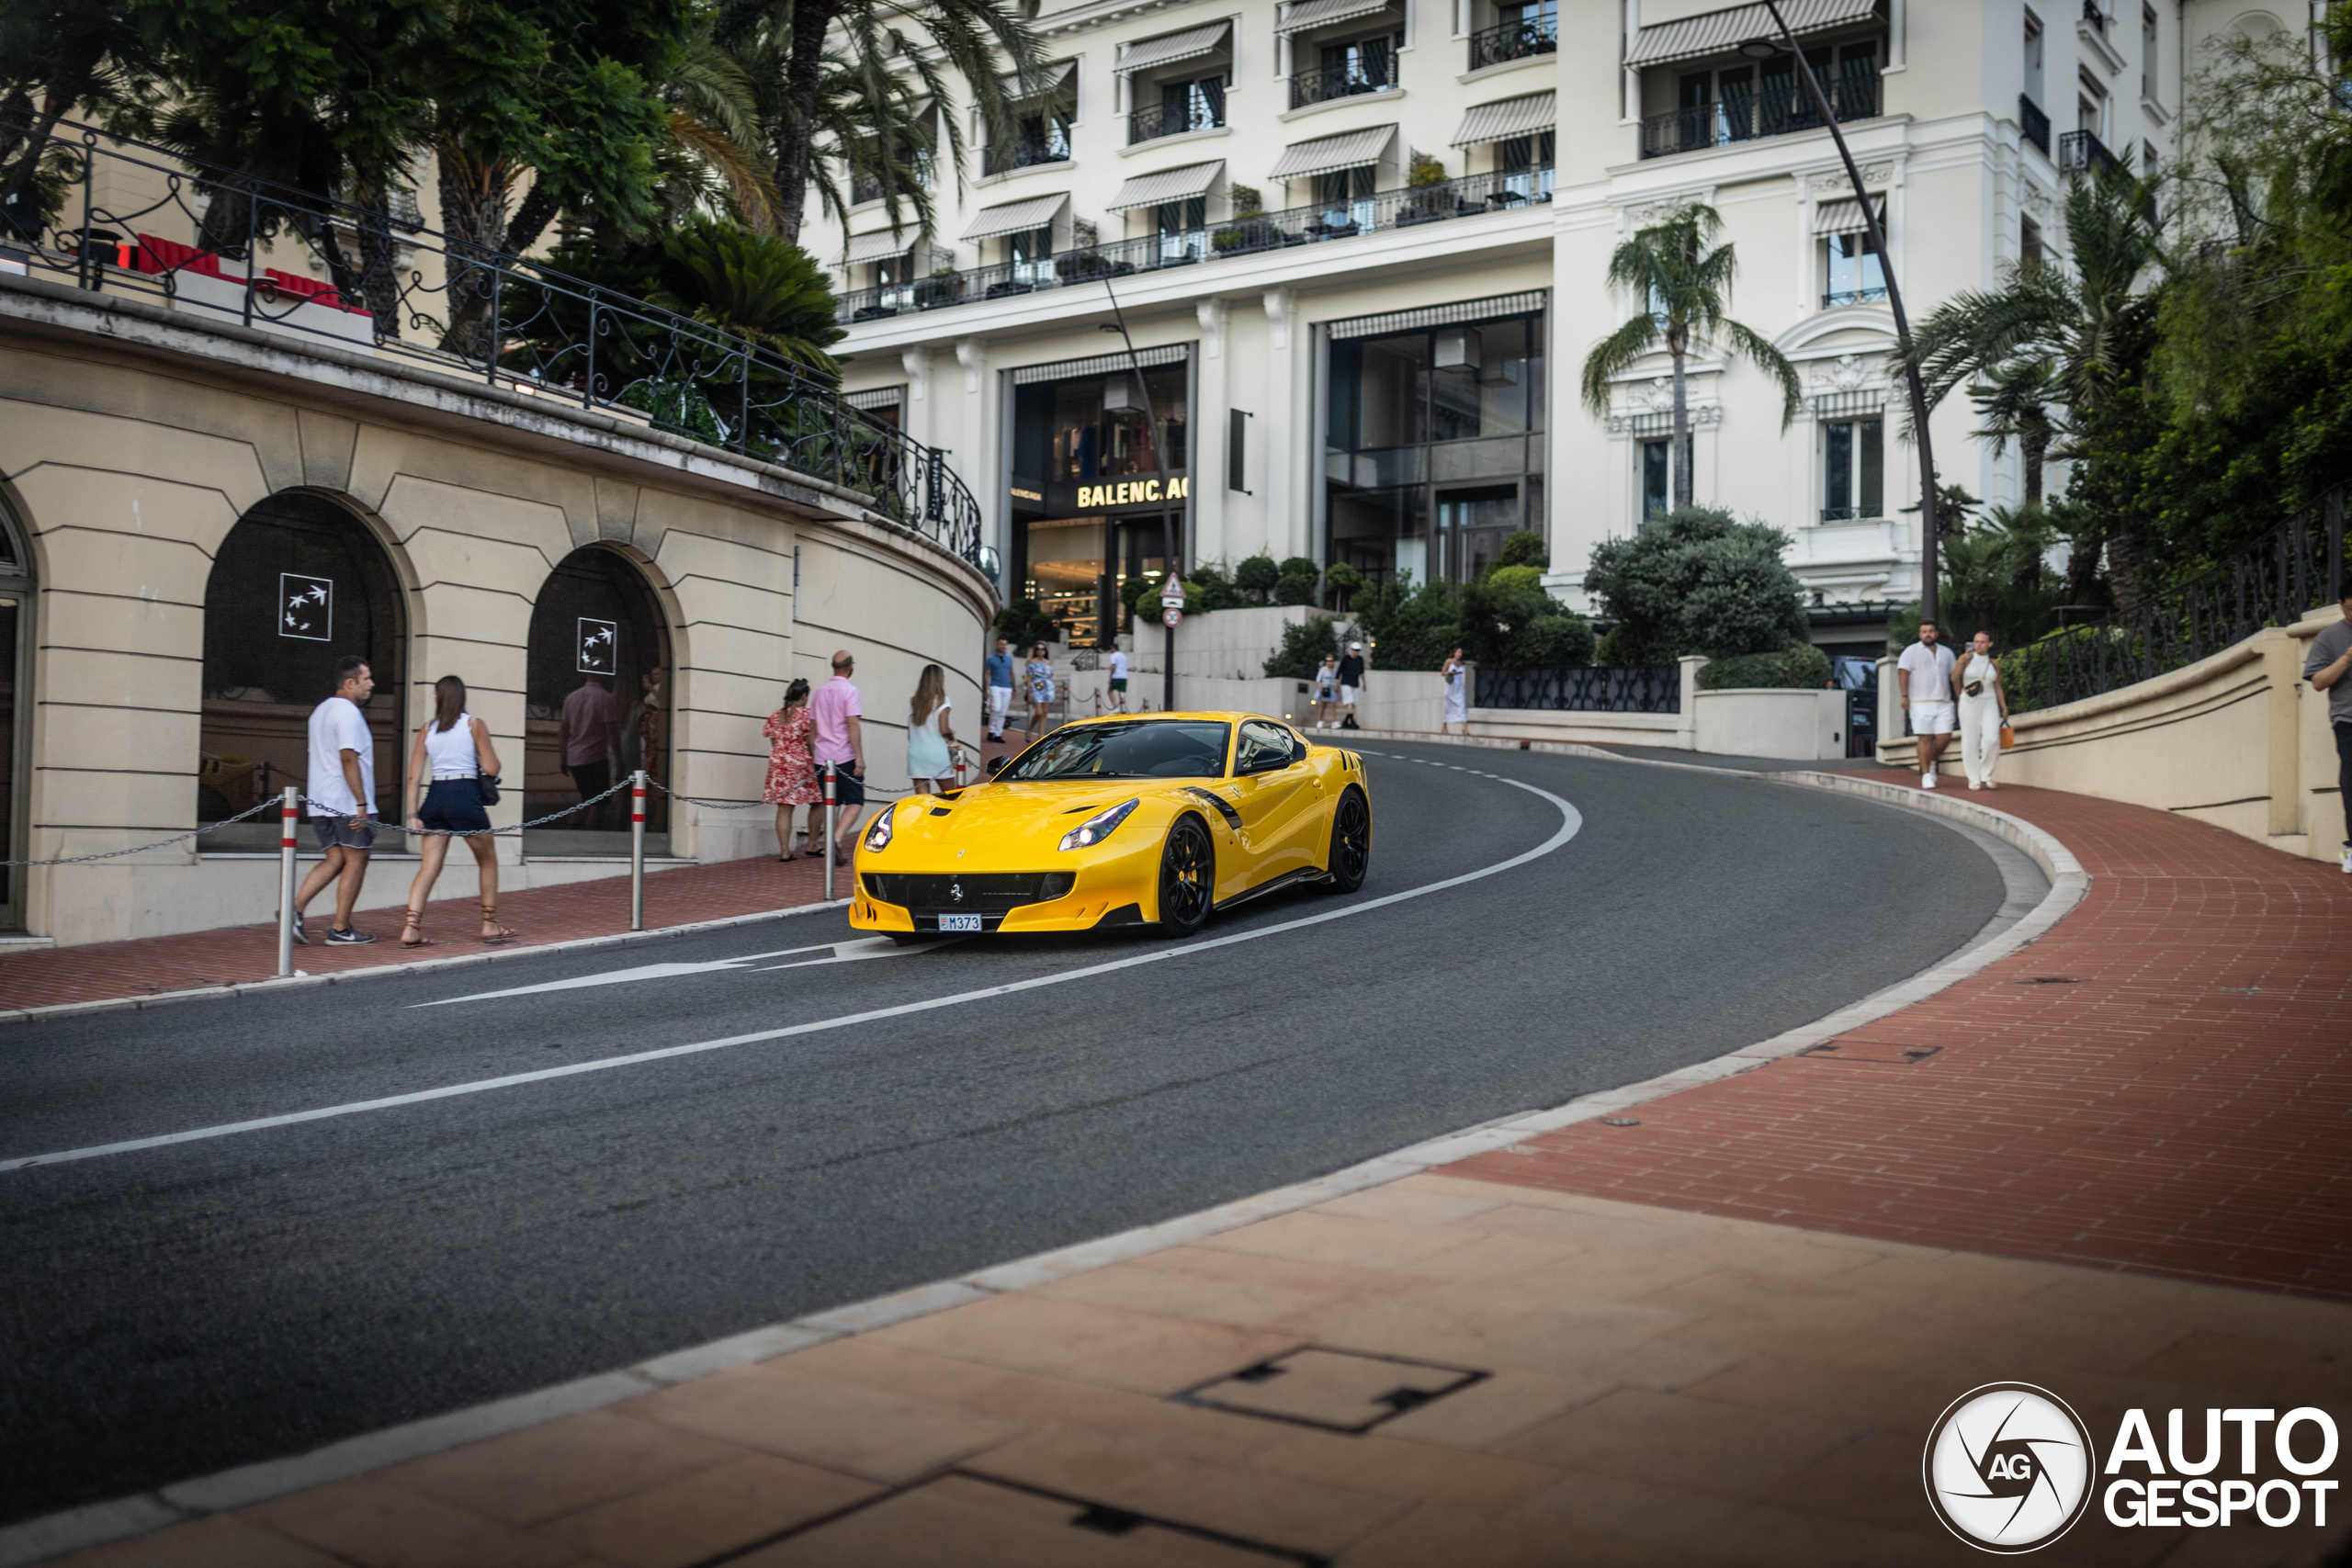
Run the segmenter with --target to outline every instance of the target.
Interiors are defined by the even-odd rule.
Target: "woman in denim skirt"
[[[482,942],[495,946],[513,941],[518,934],[497,921],[497,873],[494,845],[482,796],[482,777],[495,778],[501,768],[484,722],[465,710],[467,694],[463,682],[452,674],[435,682],[435,714],[417,733],[407,766],[408,830],[422,837],[420,867],[410,890],[401,947],[414,948],[432,944],[424,933],[425,904],[445,863],[451,835],[463,834],[479,869]],[[421,807],[416,797],[420,782],[431,781]]]

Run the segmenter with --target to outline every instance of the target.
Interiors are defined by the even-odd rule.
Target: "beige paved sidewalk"
[[[1099,1564],[1903,1564],[1983,1562],[1933,1522],[1921,1493],[1920,1450],[1933,1418],[1960,1393],[1991,1380],[2031,1381],[2060,1393],[2104,1441],[2127,1407],[2221,1405],[2352,1407],[2352,1305],[1866,1239],[1428,1174],[1148,1255],[709,1376],[622,1403],[72,1557],[75,1564],[451,1565],[961,1564],[1019,1568]],[[2330,1513],[2331,1529],[2122,1530],[2092,1515],[2037,1562],[2109,1564],[2312,1563],[2346,1540],[2352,1500]]]

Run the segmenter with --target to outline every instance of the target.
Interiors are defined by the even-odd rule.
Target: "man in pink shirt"
[[[865,801],[863,787],[861,695],[850,678],[854,669],[854,656],[844,649],[831,656],[832,678],[813,694],[808,701],[815,730],[811,755],[821,775],[827,762],[836,764],[836,800],[841,807],[836,823],[837,861],[851,861]]]
[[[583,801],[601,795],[612,784],[612,761],[619,739],[619,716],[616,705],[604,677],[589,673],[563,703],[560,715],[558,742],[565,767]],[[591,829],[604,826],[609,802],[587,808],[568,825]]]

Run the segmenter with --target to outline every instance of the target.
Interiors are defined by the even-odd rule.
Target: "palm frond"
[[[1589,352],[1581,369],[1580,390],[1585,406],[1597,417],[1606,417],[1610,411],[1613,380],[1658,347],[1661,334],[1657,319],[1645,311],[1634,315]]]
[[[1724,319],[1720,329],[1732,350],[1753,364],[1777,383],[1783,398],[1782,430],[1787,429],[1804,404],[1802,384],[1794,367],[1772,343],[1738,321]]]

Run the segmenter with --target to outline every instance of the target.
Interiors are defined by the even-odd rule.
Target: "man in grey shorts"
[[[351,918],[364,881],[376,830],[371,819],[375,790],[373,765],[374,739],[359,708],[373,690],[372,673],[364,659],[346,654],[334,665],[335,692],[313,710],[308,724],[309,771],[303,791],[311,807],[311,824],[324,856],[303,881],[295,898],[292,921],[296,940],[308,943],[303,912],[331,879],[337,884],[334,919],[324,942],[333,946],[371,943],[377,938],[352,929]]]
[[[2338,803],[2346,818],[2341,870],[2352,875],[2352,575],[2339,584],[2341,620],[2315,636],[2302,671],[2314,688],[2327,693],[2329,719],[2339,759]]]

